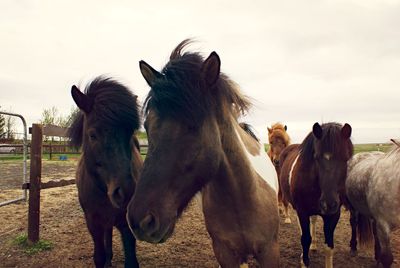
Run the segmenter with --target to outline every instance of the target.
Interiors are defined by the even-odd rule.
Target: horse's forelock
[[[289,145],[290,143],[290,138],[285,129],[285,126],[279,123],[277,123],[271,126],[271,131],[272,132],[268,133],[269,142],[270,141],[275,137],[282,139],[286,145]]]
[[[344,139],[341,133],[342,125],[335,123],[326,123],[321,125],[323,132],[323,137],[318,141],[311,131],[300,146],[300,150],[302,157],[305,161],[313,161],[316,150],[319,149],[323,150],[325,152],[329,152],[341,159],[346,160],[350,159],[353,153],[353,145],[350,139]],[[315,147],[316,141],[319,145],[318,148]]]
[[[131,91],[127,87],[113,79],[101,76],[99,76],[87,85],[84,92],[93,102],[92,112],[96,113],[96,119],[98,123],[102,124],[126,129],[130,132],[137,130],[140,126],[139,106],[137,102],[137,97],[133,95]],[[80,111],[73,120],[68,134],[71,139],[71,145],[78,147],[82,145],[83,136],[84,113]]]
[[[182,54],[183,49],[193,41],[187,38],[179,44],[171,53],[170,60],[166,65],[161,72],[163,76],[155,81],[145,101],[144,110],[146,114],[150,109],[154,109],[159,116],[169,116],[177,120],[180,120],[190,125],[194,124],[198,124],[211,113],[213,109],[222,110],[224,114],[228,113],[237,117],[231,106],[235,105],[238,111],[243,114],[250,108],[251,104],[247,98],[241,94],[238,85],[228,78],[225,74],[221,73],[215,85],[210,88],[204,88],[202,81],[203,77],[201,71],[204,59],[198,52],[186,52]]]

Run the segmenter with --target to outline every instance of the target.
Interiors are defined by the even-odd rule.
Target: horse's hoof
[[[350,250],[350,253],[351,257],[356,257],[358,253],[357,252],[356,250]]]
[[[312,243],[310,246],[310,250],[315,251],[317,250],[317,244],[316,243]]]
[[[300,265],[301,268],[306,268],[308,267],[304,264],[303,260],[301,260]]]
[[[285,218],[284,223],[287,224],[291,224],[292,223],[290,218]]]

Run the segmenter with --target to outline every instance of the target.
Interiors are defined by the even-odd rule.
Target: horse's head
[[[352,130],[351,126],[347,123],[343,126],[336,123],[328,123],[321,126],[316,122],[313,126],[312,135],[313,151],[311,154],[314,160],[319,186],[321,191],[320,202],[320,210],[322,214],[333,214],[337,212],[341,204],[341,196],[344,192],[346,175],[347,175],[347,161],[351,158],[353,151],[353,147],[350,138]]]
[[[91,83],[86,89],[86,93],[82,93],[76,86],[72,86],[71,93],[74,101],[80,109],[80,113],[73,124],[72,129],[79,130],[75,135],[76,141],[72,134],[72,142],[76,145],[82,145],[83,152],[84,172],[95,179],[95,185],[102,191],[107,194],[113,206],[117,208],[126,207],[134,191],[133,173],[134,175],[136,170],[132,170],[133,158],[132,153],[137,154],[137,148],[134,144],[132,137],[134,130],[138,128],[139,122],[138,112],[136,100],[136,96],[132,95],[125,87],[112,80],[98,78]]]
[[[188,41],[184,41],[174,51],[169,62],[160,73],[144,62],[140,61],[140,71],[151,88],[147,98],[145,110],[146,115],[144,124],[148,137],[149,147],[143,170],[135,191],[135,194],[128,207],[128,222],[135,235],[139,239],[154,243],[165,242],[173,232],[176,220],[194,195],[212,178],[217,174],[223,155],[219,125],[216,115],[221,107],[218,100],[227,94],[219,92],[223,78],[220,75],[220,59],[214,51],[205,61],[198,53],[187,53],[180,55],[181,50]],[[223,105],[232,113],[232,101]]]
[[[284,148],[285,148],[289,145],[290,141],[289,137],[286,131],[287,131],[287,126],[279,123],[275,123],[270,129],[268,126],[268,134],[269,144],[270,146],[268,154],[275,167],[279,167],[279,159],[280,155]]]

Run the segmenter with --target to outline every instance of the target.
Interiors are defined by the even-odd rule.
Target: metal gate
[[[27,182],[27,152],[28,154],[27,145],[27,127],[26,122],[23,116],[19,114],[10,113],[6,112],[1,112],[0,110],[0,114],[5,115],[16,117],[20,118],[22,120],[23,128],[23,148],[22,152],[23,156],[23,163],[22,174],[21,188],[20,188],[22,192],[21,196],[17,198],[0,202],[0,207],[3,206],[23,200],[26,200],[27,196],[27,191],[26,189],[22,190],[22,185]],[[2,177],[0,174],[0,179],[1,181]]]

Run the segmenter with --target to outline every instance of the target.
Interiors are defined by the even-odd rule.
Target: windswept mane
[[[286,145],[286,146],[290,144],[290,138],[285,129],[285,126],[282,124],[278,122],[278,123],[273,124],[270,129],[271,129],[268,134],[269,141],[271,141],[272,137],[278,137],[282,139]]]
[[[323,153],[326,152],[332,153],[334,157],[341,159],[346,160],[350,159],[353,153],[353,145],[350,139],[343,139],[341,133],[342,125],[338,123],[326,123],[321,125],[322,131],[322,137],[319,141],[314,135],[312,131],[309,133],[300,146],[300,154],[303,161],[310,162],[314,161],[315,153],[318,151]],[[320,142],[317,149],[316,147],[316,141]]]
[[[139,128],[140,124],[139,107],[137,103],[137,96],[133,95],[131,91],[126,86],[111,78],[99,76],[87,85],[84,92],[89,98],[93,104],[90,112],[96,115],[97,122],[105,126],[121,129],[132,133]],[[83,127],[85,114],[81,111],[79,111],[73,120],[68,134],[71,139],[71,145],[78,147],[82,146],[83,136]]]
[[[400,147],[397,141],[393,141],[392,139],[393,144],[394,143],[387,153],[386,152],[385,157],[395,157],[400,160]]]
[[[187,45],[193,42],[189,38],[179,44],[172,52],[169,61],[161,71],[162,76],[155,80],[149,93],[145,101],[145,113],[151,108],[155,110],[160,117],[164,116],[173,118],[181,121],[188,125],[195,126],[202,122],[204,119],[214,111],[223,111],[223,114],[229,113],[234,115],[239,112],[243,114],[250,108],[251,104],[249,100],[240,93],[238,85],[228,78],[225,74],[221,73],[215,85],[211,88],[207,86],[203,78],[202,70],[202,66],[205,59],[197,52],[183,52]]]

